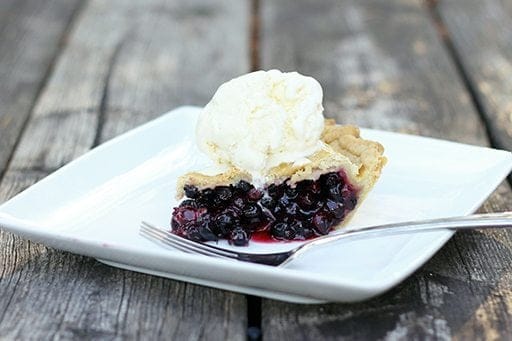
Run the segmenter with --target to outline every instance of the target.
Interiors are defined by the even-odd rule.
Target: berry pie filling
[[[226,239],[232,244],[238,246],[248,245],[250,238],[261,241],[303,240],[327,234],[336,226],[340,224],[357,205],[358,190],[349,182],[344,171],[325,173],[316,180],[303,180],[289,186],[288,181],[279,184],[272,184],[264,188],[256,188],[247,181],[241,180],[234,185],[220,186],[200,190],[192,185],[185,185],[184,190],[186,198],[173,210],[171,223],[172,231],[176,234],[195,241],[215,241],[219,239]]]

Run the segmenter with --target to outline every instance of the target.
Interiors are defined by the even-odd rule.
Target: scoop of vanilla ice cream
[[[322,101],[323,94],[321,86],[314,78],[304,76],[296,72],[284,73],[277,70],[253,72],[231,80],[221,85],[213,97],[200,114],[196,129],[196,137],[199,148],[211,158],[219,163],[235,166],[250,173],[256,177],[264,177],[271,168],[280,164],[300,161],[321,148],[320,138],[324,125]]]

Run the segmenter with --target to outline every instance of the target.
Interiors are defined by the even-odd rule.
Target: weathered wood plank
[[[278,1],[274,4],[262,2],[262,66],[268,68],[295,69],[302,73],[314,75],[324,87],[325,114],[342,122],[352,122],[365,126],[438,137],[482,145],[484,132],[467,95],[457,78],[457,74],[437,37],[425,11],[416,0],[387,2],[383,4],[349,1],[317,3],[310,1],[301,1],[297,3]]]
[[[324,87],[326,115],[343,122],[350,122],[369,127],[412,133],[483,145],[488,143],[483,126],[458,75],[431,22],[428,11],[417,1],[343,1],[284,0],[262,2],[262,34],[261,47],[263,67],[298,71],[316,77]],[[262,304],[262,322],[263,338],[268,340],[295,339],[409,339],[464,337],[476,338],[491,335],[503,336],[511,334],[509,308],[512,295],[509,278],[512,246],[510,232],[486,233],[458,233],[435,257],[401,285],[380,297],[358,304],[334,304],[314,306],[296,305],[266,300]],[[484,206],[485,211],[512,209],[512,193],[505,182]]]
[[[64,35],[74,15],[78,11],[81,0],[68,1],[64,0],[49,0],[45,1],[31,0],[21,0],[19,1],[2,1],[0,5],[0,137],[0,177],[4,171],[14,146],[28,117],[37,95],[45,81],[45,77],[51,66],[52,62],[57,54]]]
[[[157,116],[174,107],[187,104],[200,105],[206,104],[221,83],[249,70],[249,3],[244,1],[240,4],[230,5],[226,3],[218,4],[214,1],[193,0],[184,2],[174,1],[156,6],[150,6],[146,13],[140,15],[130,29],[118,30],[116,41],[117,54],[111,58],[109,70],[108,87],[104,89],[104,124],[100,137],[102,141]]]
[[[512,2],[494,0],[486,1],[468,0],[441,0],[434,9],[440,16],[447,31],[448,37],[455,47],[456,57],[460,62],[485,117],[496,147],[512,151],[512,9]]]
[[[215,86],[227,79],[248,70],[248,7],[246,2],[216,1],[110,1],[94,0],[89,2],[77,20],[51,76],[36,104],[34,111],[0,186],[0,201],[5,200],[50,172],[84,153],[98,143],[182,103],[203,104],[211,95]],[[0,231],[0,338],[35,339],[63,338],[150,339],[239,339],[245,337],[247,321],[245,296],[107,267],[92,259],[57,251]]]

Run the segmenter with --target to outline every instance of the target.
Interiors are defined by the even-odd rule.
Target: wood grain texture
[[[446,29],[447,36],[455,48],[456,56],[460,62],[477,99],[481,106],[483,114],[491,131],[496,147],[512,151],[512,81],[512,18],[512,2],[496,0],[483,1],[473,0],[441,0],[434,9],[439,15]]]
[[[49,173],[89,150],[93,146],[180,104],[202,104],[210,97],[216,86],[225,80],[248,70],[247,38],[248,30],[248,7],[246,2],[214,1],[98,1],[89,1],[77,19],[51,75],[41,94],[0,186],[0,201],[4,201]],[[92,259],[54,250],[22,239],[5,232],[0,232],[0,338],[15,339],[87,338],[108,339],[239,339],[245,337],[247,321],[245,296],[108,267]]]
[[[314,76],[323,85],[325,115],[336,118],[339,122],[351,122],[364,126],[437,137],[477,144],[483,144],[485,132],[451,62],[441,43],[425,9],[415,0],[376,3],[372,1],[327,1],[319,3],[305,0],[296,2],[292,1],[262,2],[262,66],[267,69],[274,68],[297,71]]]
[[[59,49],[70,21],[79,8],[81,1],[77,0],[68,1],[64,0],[22,0],[18,1],[1,1],[0,6],[0,167],[0,176],[4,172],[14,146],[29,115],[38,94],[45,81],[46,76]]]
[[[261,39],[262,67],[294,70],[314,76],[323,84],[325,113],[339,121],[394,131],[407,132],[482,145],[488,144],[484,127],[457,72],[434,27],[427,9],[418,1],[333,1],[262,1]],[[510,335],[510,303],[512,299],[510,275],[512,233],[508,232],[472,233],[459,233],[433,258],[405,282],[380,297],[358,304],[335,304],[307,306],[264,300],[262,306],[262,327],[264,340],[295,339],[448,339],[452,337],[468,339]],[[512,210],[512,195],[508,184],[504,182],[483,207],[484,211]]]

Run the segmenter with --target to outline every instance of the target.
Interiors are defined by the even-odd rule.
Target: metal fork
[[[274,253],[247,253],[224,249],[213,245],[192,241],[176,235],[170,232],[154,226],[146,222],[141,222],[140,234],[152,241],[164,244],[186,252],[200,254],[214,257],[262,264],[274,266],[283,266],[307,251],[317,246],[345,239],[354,238],[380,237],[381,236],[422,232],[428,232],[446,229],[453,230],[464,230],[498,228],[512,228],[512,212],[480,214],[466,216],[406,222],[366,227],[355,230],[341,230],[331,234],[310,240],[289,251]]]

